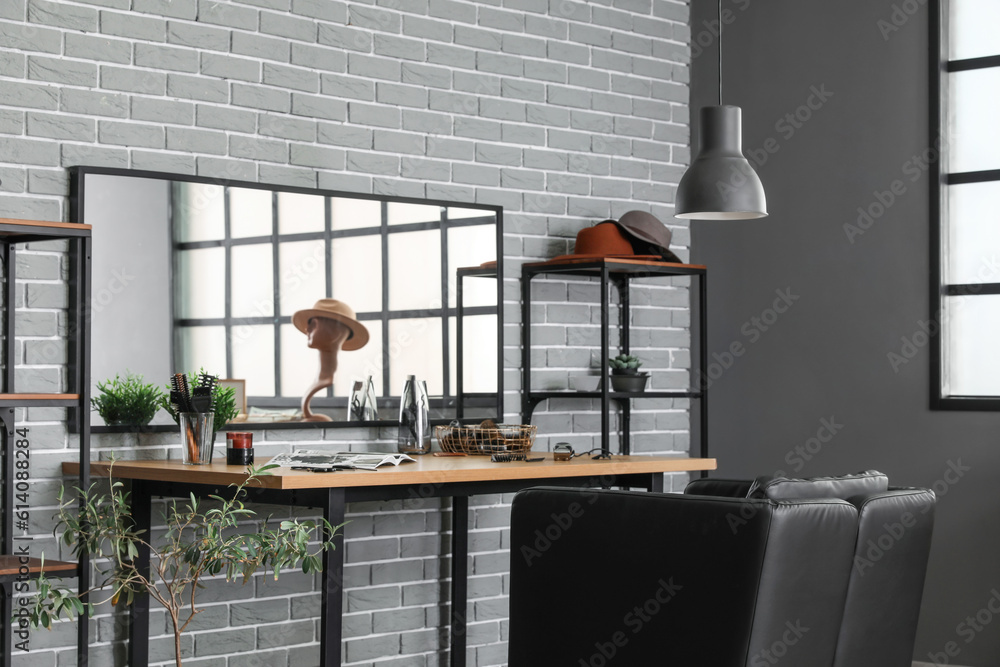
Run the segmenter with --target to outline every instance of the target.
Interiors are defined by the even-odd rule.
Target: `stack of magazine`
[[[329,452],[300,450],[290,453],[278,454],[267,463],[285,467],[318,471],[353,470],[376,470],[381,466],[389,464],[396,466],[404,462],[415,462],[413,458],[405,454],[373,453]]]

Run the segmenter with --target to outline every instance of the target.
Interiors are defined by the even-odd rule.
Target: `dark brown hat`
[[[654,260],[659,258],[659,252],[646,253],[647,256],[640,256],[635,252],[633,242],[622,229],[619,223],[613,220],[606,220],[591,227],[580,230],[577,235],[573,254],[559,256],[549,261],[556,263],[574,260],[581,260],[613,258],[644,259]]]
[[[664,261],[676,263],[683,263],[678,256],[668,249],[672,238],[672,231],[657,218],[648,212],[634,210],[624,214],[616,223],[631,244],[636,255],[659,255]]]

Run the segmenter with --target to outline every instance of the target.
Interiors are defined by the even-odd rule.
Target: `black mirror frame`
[[[503,421],[504,409],[504,381],[503,348],[504,319],[503,282],[504,269],[503,254],[503,236],[504,224],[502,207],[483,204],[360,193],[243,181],[239,180],[155,171],[81,165],[68,168],[70,179],[69,211],[71,222],[85,223],[85,182],[88,175],[116,176],[168,180],[295,193],[371,200],[383,202],[475,208],[494,213],[496,217],[497,335],[497,376],[496,421]],[[230,425],[219,430],[263,430],[329,428],[382,428],[396,425],[396,420],[377,420],[368,422],[348,421],[316,422],[242,422]],[[131,432],[173,432],[177,427],[168,424],[133,427],[93,426],[90,430],[94,433]],[[89,386],[92,380],[88,367],[82,381]],[[431,424],[447,424],[449,419],[435,419]],[[478,420],[474,420],[460,419],[463,423]]]

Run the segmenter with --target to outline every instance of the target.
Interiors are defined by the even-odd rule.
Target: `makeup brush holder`
[[[179,416],[183,463],[187,465],[205,465],[211,463],[214,449],[214,413],[208,412],[181,412]]]

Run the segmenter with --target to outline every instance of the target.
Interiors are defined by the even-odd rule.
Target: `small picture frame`
[[[247,411],[246,380],[242,379],[220,379],[218,383],[221,388],[230,387],[234,389],[235,404],[239,411],[239,413],[233,421],[241,421],[246,419]]]

